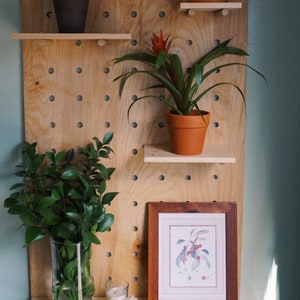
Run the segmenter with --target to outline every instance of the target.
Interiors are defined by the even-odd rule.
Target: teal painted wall
[[[250,57],[248,63],[259,68],[268,77],[268,88],[264,83],[249,72],[248,76],[246,142],[244,216],[242,262],[241,300],[300,300],[298,288],[300,280],[299,272],[300,262],[300,228],[299,224],[300,198],[300,187],[298,176],[300,165],[299,151],[300,147],[300,98],[299,94],[300,74],[300,20],[299,16],[300,2],[296,0],[249,0],[249,32],[248,41]]]
[[[297,175],[300,165],[299,157],[300,141],[299,135],[300,123],[300,102],[298,90],[300,79],[299,55],[300,51],[300,24],[298,14],[299,8],[299,0],[249,0],[249,63],[262,71],[268,78],[268,86],[250,72],[248,76],[248,91],[246,139],[245,184],[241,295],[241,300],[298,300],[298,290],[300,261],[299,257],[300,241],[298,212],[300,208],[299,202],[300,186],[297,179]],[[20,159],[16,148],[23,138],[22,85],[21,51],[20,42],[10,40],[10,33],[20,31],[20,14],[19,1],[1,0],[0,5],[0,145],[1,149],[0,166],[0,300],[25,300],[29,298],[27,258],[27,250],[22,248],[24,233],[22,229],[15,231],[19,223],[17,219],[7,215],[2,203],[13,180],[14,166]],[[275,282],[279,283],[276,297],[276,286]]]
[[[8,215],[2,205],[2,203],[8,193],[7,192],[13,181],[14,165],[20,161],[16,148],[22,140],[23,136],[22,90],[22,83],[21,52],[20,43],[15,41],[10,40],[10,33],[20,31],[20,12],[19,1],[5,0],[1,0],[0,3],[0,149],[1,153],[0,158],[0,260],[0,300],[23,300],[28,299],[28,282],[27,259],[27,250],[22,247],[24,239],[24,234],[23,229],[16,231],[18,220]]]

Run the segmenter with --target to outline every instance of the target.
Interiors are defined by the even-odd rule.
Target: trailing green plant
[[[12,215],[18,215],[26,228],[25,237],[25,246],[43,238],[48,235],[57,242],[77,243],[81,242],[85,248],[92,243],[101,244],[95,233],[107,231],[112,225],[114,220],[114,215],[106,212],[106,208],[116,196],[118,192],[106,192],[106,183],[114,172],[115,168],[105,166],[100,160],[109,158],[110,153],[114,151],[109,147],[113,136],[113,132],[109,132],[104,135],[102,142],[96,137],[85,147],[79,147],[77,152],[73,149],[58,152],[54,149],[41,153],[37,153],[37,143],[25,143],[22,164],[16,166],[19,170],[14,174],[22,180],[9,189],[14,192],[4,201],[4,206],[8,209],[8,213]]]
[[[164,95],[158,95],[154,94],[137,97],[129,106],[127,115],[129,115],[131,108],[138,102],[148,98],[152,98],[164,103],[171,109],[173,113],[180,115],[190,115],[191,111],[195,108],[201,115],[201,111],[198,105],[200,100],[211,90],[216,87],[222,85],[231,85],[238,91],[244,102],[245,100],[244,93],[238,85],[231,82],[218,82],[198,92],[204,81],[221,69],[237,65],[249,68],[265,79],[264,75],[259,72],[255,69],[247,64],[238,62],[231,62],[212,67],[207,70],[207,65],[213,61],[225,55],[244,56],[248,55],[244,50],[229,45],[232,39],[221,42],[211,50],[196,61],[191,67],[188,72],[185,72],[180,58],[177,53],[169,53],[172,40],[169,40],[169,36],[165,39],[161,31],[159,36],[154,33],[151,40],[152,48],[147,52],[140,52],[128,54],[114,59],[115,63],[130,61],[137,61],[145,64],[146,69],[133,69],[115,78],[114,81],[120,80],[119,91],[119,95],[122,96],[127,80],[134,76],[145,74],[156,80],[156,83],[144,89],[156,89],[165,88],[171,96],[170,99]]]

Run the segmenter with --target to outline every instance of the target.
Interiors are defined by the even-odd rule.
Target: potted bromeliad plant
[[[209,91],[218,86],[223,85],[231,85],[238,91],[245,102],[245,97],[238,85],[230,82],[218,82],[201,90],[203,82],[222,68],[228,68],[235,65],[247,67],[251,69],[264,78],[262,74],[247,64],[238,62],[231,62],[218,65],[207,69],[207,65],[213,61],[225,55],[242,56],[248,55],[244,50],[229,45],[231,39],[221,42],[211,50],[198,59],[190,68],[186,73],[178,53],[169,53],[172,41],[167,36],[166,39],[160,31],[160,35],[153,34],[151,41],[152,45],[148,52],[140,52],[128,54],[114,59],[115,63],[119,63],[127,61],[137,61],[145,64],[146,69],[133,69],[115,78],[114,81],[120,80],[119,91],[121,97],[127,81],[133,76],[144,74],[155,80],[155,83],[145,88],[148,89],[165,89],[169,92],[167,96],[159,94],[146,95],[138,97],[135,101],[130,104],[127,113],[128,117],[132,107],[138,102],[150,98],[163,102],[169,109],[166,118],[170,135],[172,153],[173,152],[177,154],[192,155],[201,153],[207,126],[208,126],[210,118],[210,112],[202,111],[199,107],[199,102]],[[179,131],[179,138],[176,131]]]
[[[18,215],[26,228],[25,241],[25,246],[49,236],[51,241],[52,259],[52,292],[54,300],[90,300],[94,292],[94,284],[90,269],[91,244],[101,244],[95,232],[105,232],[113,225],[114,215],[106,212],[106,206],[110,204],[117,194],[116,192],[106,192],[106,183],[110,178],[115,169],[111,167],[105,167],[101,161],[110,157],[111,150],[110,143],[114,134],[110,132],[105,134],[102,141],[95,137],[86,147],[79,147],[78,152],[73,149],[57,152],[53,149],[44,153],[37,153],[37,143],[26,143],[23,152],[23,161],[15,175],[23,179],[11,187],[12,193],[4,202],[9,214]]]

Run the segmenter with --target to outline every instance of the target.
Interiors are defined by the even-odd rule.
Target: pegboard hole
[[[139,98],[138,97],[137,95],[132,95],[131,99],[133,100],[131,101],[135,101]]]
[[[211,177],[215,180],[219,179],[218,178],[218,175],[215,174]]]
[[[133,226],[132,229],[132,231],[136,232],[137,230],[138,232],[138,227],[137,226]]]
[[[81,46],[82,43],[81,40],[76,40],[75,43],[76,46]]]
[[[190,175],[186,175],[185,178],[185,180],[190,181],[191,180],[191,176]]]
[[[131,39],[131,44],[132,46],[136,46],[137,44],[137,40],[133,39],[132,41]]]
[[[218,101],[219,99],[219,95],[214,95],[213,98],[214,101]]]
[[[50,67],[49,69],[48,67],[48,72],[49,74],[53,74],[54,72],[54,68]]]
[[[138,180],[138,176],[136,175],[132,175],[132,179],[133,181],[137,181]]]
[[[49,97],[49,101],[52,101],[50,102],[55,101],[55,96],[54,95],[50,95]]]
[[[53,12],[52,11],[48,11],[46,14],[47,18],[51,19],[53,16]]]
[[[159,122],[159,128],[164,128],[165,126],[165,122]]]
[[[55,128],[56,125],[55,122],[50,122],[50,126],[51,128]]]
[[[79,102],[83,100],[83,96],[81,95],[77,95],[77,99]]]
[[[138,281],[138,277],[137,276],[133,276],[132,279],[135,283],[136,282]]]
[[[110,122],[106,121],[104,124],[105,129],[106,128],[109,128],[111,126]]]
[[[79,74],[83,73],[82,72],[82,68],[81,67],[77,67],[76,69],[76,73]]]
[[[112,253],[110,252],[106,252],[106,257],[111,257],[112,255]]]
[[[136,11],[132,11],[130,14],[132,18],[136,18],[137,16],[137,12]]]
[[[107,74],[111,71],[110,70],[108,67],[105,67],[103,70],[104,73]]]
[[[192,46],[193,42],[192,40],[187,40],[187,42],[186,42],[188,46]]]
[[[159,13],[159,17],[162,18],[166,17],[165,16],[165,12],[164,11],[160,11]]]
[[[215,46],[219,46],[221,43],[219,39],[215,39],[214,44]]]
[[[110,100],[110,96],[108,95],[104,95],[103,99],[105,100],[103,101],[109,101]]]
[[[109,18],[109,12],[108,11],[104,11],[102,15],[103,15],[103,18]]]
[[[160,175],[159,178],[160,181],[162,181],[166,178],[165,177],[164,175]]]
[[[137,122],[132,122],[131,125],[132,128],[137,128],[138,126]]]
[[[134,251],[133,250],[132,255],[133,257],[137,257],[138,256],[138,252]]]
[[[217,128],[219,127],[219,123],[218,122],[214,122],[213,125],[216,129]]]
[[[138,154],[138,150],[136,149],[132,149],[131,153],[134,155]]]
[[[77,122],[77,126],[78,128],[82,128],[83,127],[83,123],[81,122]]]
[[[131,205],[135,207],[138,206],[138,202],[136,201],[132,201]]]

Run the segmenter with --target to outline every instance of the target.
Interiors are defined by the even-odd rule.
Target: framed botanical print
[[[237,300],[238,291],[237,286],[237,215],[235,203],[197,202],[150,202],[148,206],[148,278],[148,299],[155,300]]]

